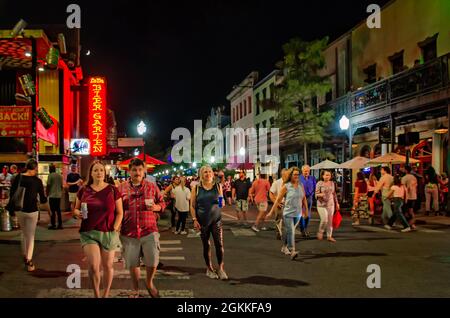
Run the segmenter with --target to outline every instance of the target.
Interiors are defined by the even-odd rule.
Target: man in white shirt
[[[382,176],[378,182],[376,188],[374,192],[373,197],[381,190],[382,195],[383,209],[382,218],[385,225],[393,215],[391,206],[391,202],[388,196],[390,189],[393,184],[393,178],[390,172],[390,167],[381,167],[381,174]]]
[[[412,169],[409,165],[405,167],[406,174],[402,179],[402,183],[406,188],[407,192],[406,193],[406,208],[408,212],[411,217],[411,219],[409,223],[412,229],[415,229],[415,214],[414,209],[417,199],[417,191],[418,183],[417,178],[413,175],[411,173]]]
[[[283,181],[283,177],[287,177],[287,175],[288,169],[284,168],[281,171],[281,178],[273,182],[273,183],[270,189],[269,195],[272,202],[275,203],[276,200],[278,195],[281,191],[284,182]],[[276,218],[275,223],[276,221],[277,235],[277,239],[281,241],[282,232],[282,228],[283,210],[284,198],[282,202],[277,208],[276,211]]]

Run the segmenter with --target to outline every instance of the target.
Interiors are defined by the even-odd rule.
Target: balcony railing
[[[417,96],[423,95],[437,89],[450,85],[449,75],[450,73],[450,67],[449,63],[450,53],[421,65],[395,75],[367,86],[359,90],[347,94],[322,106],[326,109],[334,109],[336,113],[336,117],[353,112],[359,112],[386,105]]]

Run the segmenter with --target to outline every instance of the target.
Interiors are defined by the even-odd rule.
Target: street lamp
[[[339,123],[341,130],[347,130],[349,128],[350,122],[348,118],[344,115],[343,115],[340,120]]]
[[[244,147],[241,147],[239,151],[239,153],[241,156],[245,156],[245,154],[246,152]]]
[[[134,156],[139,156],[140,153],[138,149],[135,149],[134,154]]]
[[[344,113],[339,121],[339,125],[341,130],[343,131],[347,131],[348,129],[349,145],[349,159],[351,159],[353,150],[352,143],[352,138],[350,126],[350,121]],[[345,194],[345,179],[344,174],[343,172],[342,179],[342,183],[343,203],[347,201],[347,197]],[[343,144],[343,156],[342,160],[344,163],[345,159],[345,147]]]
[[[215,157],[213,156],[211,156],[210,161],[210,162],[212,165],[215,161]]]
[[[193,162],[192,167],[195,168],[197,167],[197,163],[195,162]]]
[[[142,136],[146,133],[147,129],[147,127],[145,123],[141,120],[139,124],[137,126],[137,130],[138,134]],[[145,140],[143,137],[143,158],[144,164],[146,167],[146,161],[145,144]]]

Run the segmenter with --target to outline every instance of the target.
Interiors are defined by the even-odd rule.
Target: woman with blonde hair
[[[194,194],[191,199],[191,205],[190,209],[195,229],[201,232],[201,238],[203,245],[203,253],[205,262],[207,267],[206,274],[208,278],[225,280],[229,279],[224,269],[224,263],[223,259],[224,255],[222,222],[221,215],[221,208],[224,204],[223,191],[221,185],[214,182],[214,172],[210,166],[206,165],[201,167],[199,172],[200,178],[200,184],[193,187],[192,192]],[[209,238],[212,234],[216,251],[216,254],[219,267],[217,271],[213,267],[211,259],[210,242]]]
[[[290,255],[292,260],[296,260],[298,253],[295,249],[295,228],[297,224],[296,220],[299,220],[301,213],[304,218],[308,215],[308,206],[304,188],[302,183],[299,181],[300,171],[297,167],[291,167],[283,177],[283,185],[279,194],[278,195],[276,200],[266,218],[267,219],[272,216],[275,212],[276,207],[285,199],[283,214],[284,231],[283,234],[283,245],[280,251],[286,255]]]

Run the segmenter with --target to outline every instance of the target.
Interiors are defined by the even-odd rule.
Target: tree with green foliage
[[[334,111],[320,111],[318,105],[314,105],[313,100],[318,96],[324,96],[331,88],[331,84],[329,78],[318,75],[318,71],[325,67],[325,60],[323,52],[327,45],[328,41],[328,37],[310,42],[305,42],[298,38],[293,38],[287,43],[283,45],[284,59],[276,65],[283,71],[283,82],[275,88],[274,99],[268,108],[277,110],[276,124],[293,143],[299,143],[304,145],[304,154],[305,164],[307,161],[307,148],[309,144],[321,144],[327,136],[326,131],[327,127],[334,121]]]

